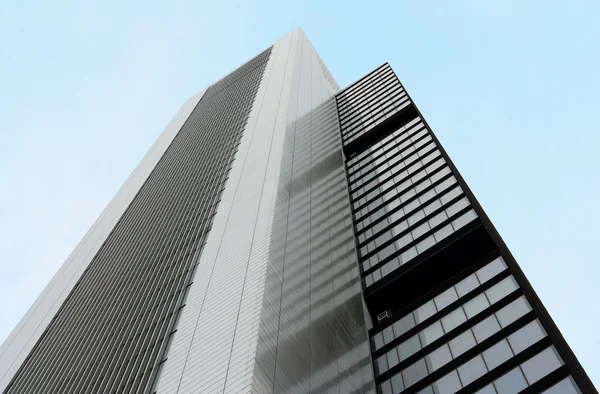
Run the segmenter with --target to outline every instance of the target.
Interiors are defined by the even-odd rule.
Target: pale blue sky
[[[600,86],[600,1],[409,1],[369,2],[333,1],[285,2],[177,1],[167,2],[103,0],[98,2],[5,0],[0,3],[0,277],[0,342],[6,337],[185,100],[271,44],[300,24],[342,87],[387,61],[391,64],[505,240],[595,384],[600,385],[600,345],[598,309],[600,294],[597,246],[600,192],[598,169]]]

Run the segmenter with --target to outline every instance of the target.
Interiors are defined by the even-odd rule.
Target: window
[[[571,377],[569,376],[555,385],[543,392],[542,394],[581,394],[581,393],[577,386]]]
[[[506,307],[502,309],[496,314],[498,318],[499,323],[503,328],[516,320],[530,311],[531,309],[524,297],[520,297],[520,298],[514,301]]]
[[[432,372],[438,369],[452,360],[452,356],[449,349],[448,345],[444,343],[444,345],[437,349],[429,355],[424,358],[429,368],[429,371]]]
[[[487,350],[483,352],[483,357],[489,370],[493,369],[500,365],[513,356],[513,353],[506,339],[502,340]]]
[[[463,386],[466,386],[476,380],[480,377],[487,373],[487,369],[485,364],[481,355],[478,355],[469,361],[458,368],[459,375]]]
[[[449,342],[449,344],[453,357],[455,358],[459,356],[476,345],[475,339],[471,330],[468,330],[455,338]]]
[[[479,323],[473,327],[473,332],[477,341],[477,342],[481,342],[492,335],[500,330],[500,326],[495,316],[492,315]]]
[[[435,394],[453,394],[461,388],[461,384],[456,370],[454,370],[437,381],[433,385]]]
[[[546,336],[544,331],[537,320],[535,320],[509,336],[508,341],[516,355],[519,353]]]
[[[514,394],[519,392],[527,387],[527,383],[519,367],[512,370],[495,381],[494,384],[498,393],[499,394]]]
[[[564,364],[556,352],[553,346],[551,346],[522,364],[521,367],[526,378],[530,385],[534,383]]]

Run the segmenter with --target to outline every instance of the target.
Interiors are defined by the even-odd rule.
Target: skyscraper
[[[0,350],[0,389],[8,393],[135,392],[166,393],[211,392],[472,393],[596,393],[594,388],[492,224],[387,63],[341,91],[303,32],[298,28],[259,55],[187,101],[2,346]]]

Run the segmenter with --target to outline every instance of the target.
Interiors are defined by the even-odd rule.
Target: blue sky
[[[219,1],[127,2],[108,0],[100,2],[3,0],[0,4],[0,254],[0,342],[7,336],[185,100],[271,44],[298,25],[302,27],[342,87],[388,60],[505,240],[595,384],[600,386],[600,338],[597,334],[600,293],[597,243],[600,193],[597,153],[599,148],[600,34],[599,1],[388,1],[369,6],[364,1],[252,2]]]

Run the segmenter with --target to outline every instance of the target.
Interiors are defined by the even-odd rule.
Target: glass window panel
[[[416,334],[398,346],[398,350],[400,358],[400,360],[404,360],[411,356],[419,350],[421,349],[421,345],[419,340],[419,336]]]
[[[513,356],[513,353],[507,341],[504,339],[490,348],[483,352],[483,356],[487,366],[490,371],[500,365]]]
[[[544,331],[537,320],[535,320],[517,331],[509,336],[508,340],[515,354],[519,353],[535,343],[546,336]]]
[[[417,244],[416,246],[418,253],[422,253],[426,250],[428,249],[435,244],[435,240],[432,234],[430,236],[426,238]]]
[[[463,306],[467,316],[469,319],[486,309],[489,305],[489,303],[485,295],[486,294],[481,294],[464,304]]]
[[[436,394],[453,394],[462,388],[457,372],[454,370],[437,381],[433,385],[434,390]]]
[[[436,242],[439,242],[448,236],[454,231],[451,225],[449,224],[434,233],[434,237]]]
[[[455,231],[477,218],[477,215],[476,215],[474,210],[470,210],[465,213],[458,218],[452,221],[452,225]]]
[[[479,286],[479,282],[475,274],[471,274],[471,275],[459,282],[455,287],[459,297],[462,297],[471,291]]]
[[[434,394],[434,392],[432,386],[429,386],[424,389],[418,392],[417,394]]]
[[[375,348],[378,349],[382,347],[384,345],[383,340],[382,333],[378,333],[373,336],[374,340]]]
[[[401,254],[402,265],[403,264],[405,264],[411,260],[418,255],[416,248],[413,246]]]
[[[387,357],[388,369],[390,369],[397,365],[399,361],[398,356],[397,349],[395,348],[391,350],[386,354]]]
[[[481,342],[500,330],[500,326],[495,316],[492,315],[479,323],[472,328],[473,332],[478,343]]]
[[[482,357],[479,355],[469,361],[458,368],[459,375],[463,386],[466,386],[485,374],[487,373],[487,369]]]
[[[497,394],[497,393],[493,385],[494,384],[488,384],[490,385],[486,386],[482,389],[476,392],[475,394]]]
[[[415,322],[413,314],[408,314],[401,319],[396,322],[392,325],[395,337],[398,337],[406,332],[415,326]]]
[[[394,376],[390,379],[394,393],[399,393],[404,390],[404,386],[401,373],[398,373],[398,374]]]
[[[514,394],[519,392],[527,387],[527,383],[519,367],[517,367],[501,377],[497,379],[494,383],[494,385],[498,393],[499,394]]]
[[[536,382],[558,368],[563,364],[561,359],[560,359],[553,346],[551,346],[522,364],[521,367],[526,378],[530,385]]]
[[[416,323],[418,324],[424,321],[428,318],[434,315],[437,311],[435,306],[432,300],[431,300],[421,306],[413,312]]]
[[[402,371],[403,380],[406,388],[411,386],[428,375],[427,367],[424,360],[422,359],[408,367]]]
[[[462,308],[460,307],[455,310],[441,319],[442,324],[446,333],[450,331],[458,326],[467,320],[466,316]]]
[[[387,362],[387,358],[386,355],[383,355],[376,359],[376,362],[377,372],[380,374],[388,370]]]
[[[483,283],[505,270],[506,266],[501,257],[498,257],[490,263],[485,266],[476,272],[476,274],[482,284]]]
[[[393,393],[390,381],[388,380],[387,380],[380,384],[380,392],[383,394],[393,394]]]
[[[512,276],[509,276],[493,286],[485,292],[488,297],[489,301],[493,304],[512,292],[518,288],[517,284]]]
[[[555,385],[546,390],[541,394],[581,394],[581,393],[577,386],[571,377],[569,376]]]
[[[434,298],[434,301],[438,311],[442,310],[443,309],[458,299],[458,296],[454,287],[451,287],[439,295]]]
[[[455,358],[459,356],[476,345],[475,339],[471,330],[468,330],[450,341],[449,344],[452,354]]]
[[[394,338],[393,330],[391,326],[384,328],[383,332],[384,343],[390,343]]]
[[[531,309],[527,302],[525,300],[523,296],[519,298],[496,313],[496,315],[502,327],[505,327],[530,311]]]
[[[437,321],[426,328],[420,332],[421,341],[423,346],[426,346],[444,335],[444,330],[443,332],[442,326],[439,321]]]
[[[438,369],[452,360],[452,356],[449,349],[448,345],[444,343],[444,345],[437,349],[433,352],[424,358],[429,369],[430,373]]]

